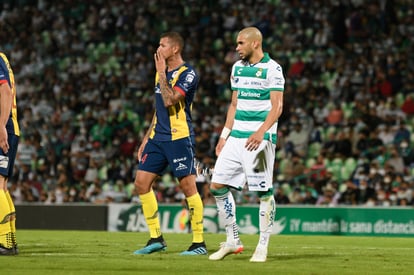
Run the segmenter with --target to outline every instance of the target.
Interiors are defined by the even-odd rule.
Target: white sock
[[[238,226],[236,220],[236,210],[235,201],[233,196],[230,191],[223,195],[215,196],[218,212],[220,225],[225,228],[227,237],[226,242],[233,243],[239,241]]]
[[[258,247],[267,248],[272,230],[274,222],[274,220],[276,212],[276,204],[275,200],[273,196],[268,196],[270,197],[264,197],[260,199],[259,220],[260,234],[259,238]]]

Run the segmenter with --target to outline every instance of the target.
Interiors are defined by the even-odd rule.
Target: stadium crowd
[[[152,115],[152,99],[155,68],[152,56],[158,45],[159,34],[173,29],[186,37],[185,59],[196,66],[201,78],[193,109],[197,138],[197,158],[200,162],[199,188],[206,204],[215,203],[208,190],[209,172],[215,161],[214,148],[223,123],[230,95],[228,76],[233,62],[238,59],[235,49],[235,36],[242,27],[255,25],[263,32],[264,49],[283,66],[286,78],[284,112],[279,122],[278,147],[274,182],[276,199],[279,204],[354,205],[379,206],[414,205],[414,60],[412,56],[414,41],[414,6],[411,1],[397,0],[352,0],[310,1],[254,0],[234,1],[154,0],[150,1],[106,0],[87,1],[77,0],[48,1],[44,0],[2,0],[0,8],[0,48],[14,64],[20,125],[22,134],[14,176],[10,181],[10,190],[16,203],[28,202],[49,203],[83,202],[87,203],[136,202],[138,198],[133,185],[136,163],[136,151]],[[159,202],[180,202],[184,198],[171,175],[167,174],[154,184]],[[237,197],[238,203],[258,203],[255,194],[246,191]]]

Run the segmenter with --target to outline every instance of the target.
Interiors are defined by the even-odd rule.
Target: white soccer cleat
[[[220,249],[216,252],[212,254],[209,256],[209,260],[221,260],[225,257],[230,254],[237,254],[241,253],[244,249],[244,248],[241,242],[239,241],[236,243],[232,243],[222,242],[220,245]]]
[[[256,249],[253,255],[250,260],[250,262],[266,262],[267,258],[267,248],[256,248]]]

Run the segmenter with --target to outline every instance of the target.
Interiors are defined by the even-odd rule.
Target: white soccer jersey
[[[275,61],[269,57],[268,53],[264,53],[264,56],[260,62],[255,64],[249,64],[240,60],[233,65],[231,75],[231,89],[238,92],[237,104],[233,127],[230,135],[237,138],[247,138],[260,127],[265,120],[271,108],[270,92],[278,91],[283,93],[285,80],[283,74],[282,67]],[[276,143],[277,121],[266,133],[264,139]]]

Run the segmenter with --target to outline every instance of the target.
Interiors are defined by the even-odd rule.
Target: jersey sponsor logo
[[[7,156],[0,156],[0,168],[6,168],[8,167],[9,159]]]
[[[180,162],[175,170],[177,171],[182,170],[188,169],[186,168],[188,167],[184,164]]]
[[[192,71],[188,73],[185,79],[186,82],[191,83],[192,83],[195,77],[194,71]]]
[[[181,158],[173,159],[173,163],[181,162],[182,161],[186,161],[187,159],[187,157],[183,157]]]
[[[266,188],[266,182],[264,181],[259,182],[261,183],[250,183],[252,182],[248,183],[249,188],[250,187],[253,187]],[[250,177],[247,178],[250,179]]]
[[[248,178],[251,179],[263,179],[264,177],[264,175],[249,175]],[[257,171],[253,171],[256,173],[257,173]]]
[[[192,71],[188,74],[187,75],[183,84],[183,87],[187,89],[192,83],[193,82],[195,78],[194,71]]]
[[[274,77],[274,80],[277,85],[283,85],[284,81],[284,78],[280,77]]]
[[[251,80],[250,85],[262,86],[262,83],[257,81],[252,81]]]
[[[244,97],[259,98],[260,98],[260,93],[258,93],[247,91],[239,91],[239,96]]]

